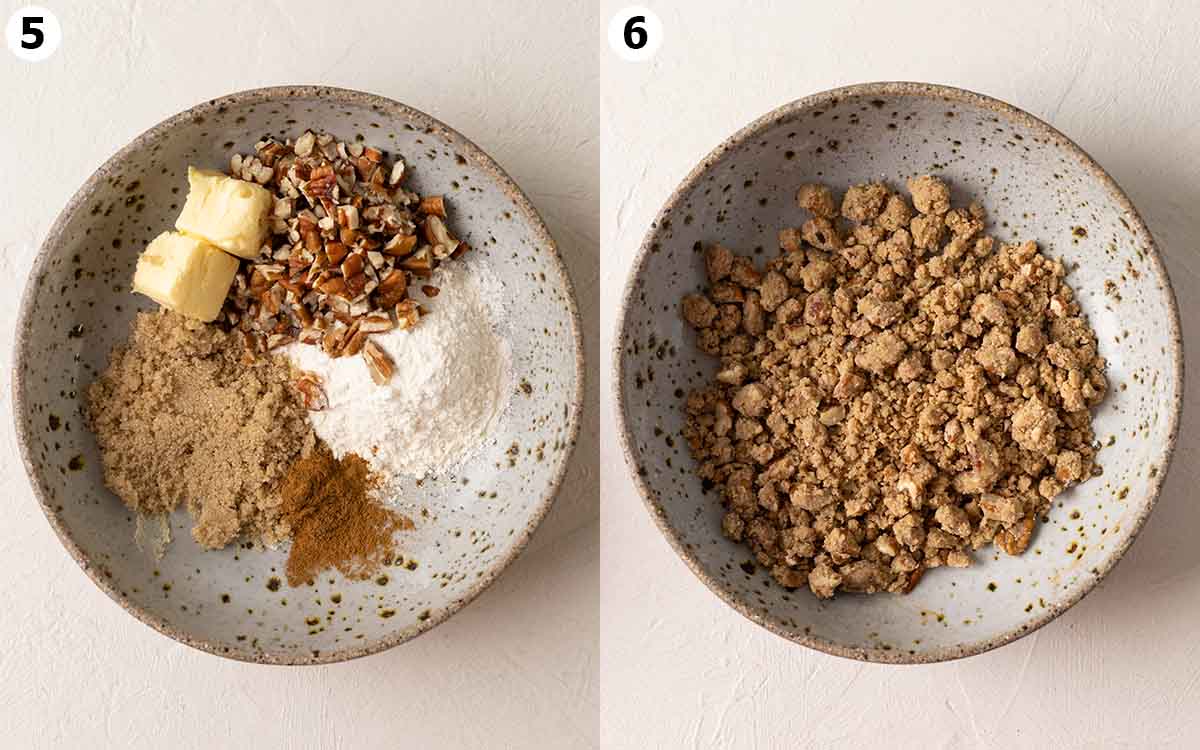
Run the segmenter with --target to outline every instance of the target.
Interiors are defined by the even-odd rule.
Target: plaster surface
[[[1200,648],[1193,635],[1200,612],[1200,510],[1192,489],[1200,482],[1200,440],[1195,389],[1188,389],[1177,451],[1158,507],[1125,559],[1094,592],[1056,621],[1014,644],[962,661],[918,667],[871,665],[828,656],[775,637],[727,607],[690,572],[659,533],[635,491],[616,440],[602,440],[601,639],[602,744],[611,748],[743,748],[914,747],[1159,748],[1194,747],[1200,735]],[[1178,2],[1020,1],[1002,4],[932,0],[922,3],[652,2],[664,25],[664,42],[652,62],[624,63],[606,49],[602,61],[601,387],[603,432],[613,431],[609,353],[626,273],[652,217],[684,176],[708,151],[747,122],[788,101],[839,85],[878,80],[925,81],[962,87],[1000,98],[1048,121],[1082,146],[1121,184],[1148,223],[1163,253],[1180,306],[1185,343],[1200,320],[1200,256],[1196,245],[1200,232],[1200,103],[1193,94],[1200,71],[1191,32],[1200,20],[1200,6]],[[1187,370],[1198,372],[1195,347],[1191,347]],[[607,2],[605,19],[626,3]]]

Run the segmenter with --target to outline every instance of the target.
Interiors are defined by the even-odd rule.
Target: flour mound
[[[375,385],[361,356],[331,359],[318,347],[295,344],[284,350],[298,368],[314,373],[322,380],[330,408],[309,414],[316,432],[339,458],[350,452],[366,457],[375,470],[385,475],[402,475],[419,478],[446,472],[465,461],[487,438],[497,424],[511,393],[511,357],[509,343],[497,333],[493,310],[500,309],[488,299],[499,285],[486,267],[479,264],[454,263],[440,268],[429,282],[440,290],[436,297],[419,300],[431,311],[412,330],[396,330],[371,338],[395,360],[395,372],[388,385]]]

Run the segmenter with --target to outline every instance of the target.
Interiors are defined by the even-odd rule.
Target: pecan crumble
[[[717,244],[706,250],[707,289],[682,299],[681,314],[696,332],[699,349],[721,361],[714,381],[687,394],[685,434],[701,478],[721,488],[725,536],[745,543],[779,583],[790,588],[807,586],[821,599],[837,592],[908,592],[930,567],[971,565],[973,552],[993,543],[1013,556],[1026,550],[1037,521],[1064,488],[1099,473],[1089,409],[1101,403],[1107,389],[1104,360],[1098,352],[1096,335],[1081,312],[1061,262],[1043,257],[1035,243],[1003,244],[984,233],[985,213],[978,203],[954,209],[946,183],[926,175],[909,181],[910,201],[880,182],[852,186],[839,204],[826,186],[802,185],[796,202],[812,215],[802,226],[779,231],[780,254],[759,270],[751,260]]]

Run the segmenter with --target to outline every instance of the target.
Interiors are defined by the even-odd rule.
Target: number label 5
[[[37,62],[48,58],[57,50],[62,38],[61,28],[55,15],[47,9],[37,6],[27,6],[15,12],[8,20],[5,32],[7,44],[11,52],[20,59],[31,62]]]
[[[21,47],[25,49],[36,49],[42,46],[45,40],[45,36],[39,25],[43,24],[45,19],[41,16],[27,16],[22,18]]]
[[[610,46],[620,59],[631,62],[642,62],[650,59],[655,55],[663,40],[663,28],[661,20],[652,10],[641,6],[630,6],[616,13],[609,22],[608,37]]]

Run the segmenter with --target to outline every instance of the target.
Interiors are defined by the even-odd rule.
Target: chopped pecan
[[[401,158],[386,160],[382,150],[359,142],[343,143],[328,134],[306,130],[293,142],[264,137],[250,155],[234,154],[228,163],[231,175],[265,184],[275,195],[269,218],[270,235],[258,260],[242,263],[221,312],[221,321],[245,335],[248,358],[294,341],[321,346],[333,357],[363,352],[369,335],[416,324],[423,310],[409,299],[408,286],[415,278],[428,279],[441,261],[467,253],[469,246],[455,238],[446,225],[447,206],[443,195],[421,196],[402,187],[407,167]],[[430,298],[439,292],[433,285],[423,284],[421,289]]]
[[[395,306],[394,311],[396,318],[396,327],[402,330],[413,328],[418,323],[420,315],[420,308],[413,300],[404,300]]]
[[[427,278],[432,274],[433,264],[433,260],[429,246],[425,246],[400,261],[400,266],[406,270],[414,274],[423,278]]]
[[[361,351],[362,356],[374,381],[378,385],[384,385],[390,380],[394,372],[394,363],[389,355],[373,341],[367,340]]]
[[[443,219],[446,218],[446,211],[443,196],[439,195],[434,195],[430,196],[423,196],[420,200],[418,207],[418,212],[439,217]]]
[[[394,257],[404,257],[412,253],[416,247],[417,239],[416,235],[394,235],[382,248],[382,252],[387,255]]]

